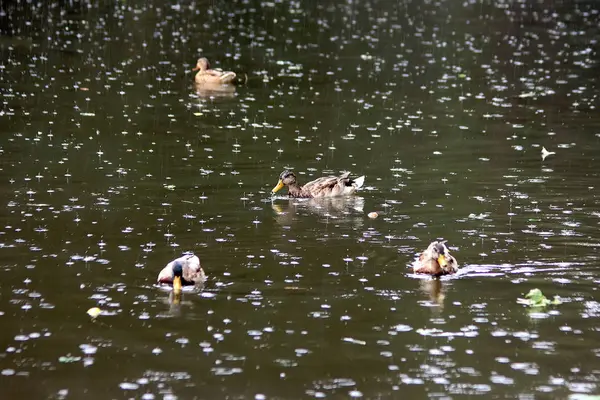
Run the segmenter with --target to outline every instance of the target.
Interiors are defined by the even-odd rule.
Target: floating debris
[[[553,300],[547,299],[539,289],[536,288],[529,291],[525,297],[525,299],[521,298],[517,298],[517,303],[526,305],[532,307],[545,307],[549,305],[557,305],[562,303],[558,296],[555,296]]]
[[[542,147],[541,153],[542,155],[542,160],[543,160],[550,155],[553,155],[557,153],[553,152],[552,152],[545,149],[545,147]]]
[[[532,91],[530,92],[521,93],[519,96],[519,98],[526,98],[535,97],[536,93]]]
[[[101,309],[97,307],[94,307],[87,310],[87,314],[94,319],[100,315],[101,313]]]
[[[370,212],[369,214],[368,212],[368,217],[372,219],[376,219],[378,217],[378,213],[376,212]]]
[[[355,339],[350,337],[346,337],[342,339],[345,342],[361,345],[366,345],[366,341]]]
[[[59,357],[59,362],[62,363],[71,363],[76,362],[81,360],[81,358],[80,356],[76,356],[66,355],[68,356],[63,356]]]

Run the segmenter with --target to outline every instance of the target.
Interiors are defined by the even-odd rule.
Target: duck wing
[[[173,276],[174,278],[173,272],[172,265],[174,261],[172,261],[163,268],[160,272],[157,278],[157,283],[161,283],[170,284],[173,282]]]
[[[200,264],[200,260],[197,256],[193,255],[186,255],[178,259],[182,263],[183,277],[184,282],[188,282],[191,284],[195,284],[202,283],[206,280],[206,276]]]
[[[236,75],[235,73],[231,71],[226,71],[216,70],[210,69],[212,70],[207,70],[205,73],[210,76],[224,84],[230,83],[235,79]]]
[[[224,84],[232,83],[236,77],[236,75],[234,72],[230,71],[224,71],[226,72],[222,72],[220,78],[221,83]]]
[[[330,197],[348,195],[353,193],[364,184],[364,176],[354,179],[349,176],[351,172],[346,172],[339,176],[330,176],[318,178],[305,184],[302,188],[302,192],[309,194],[311,195],[306,197]]]

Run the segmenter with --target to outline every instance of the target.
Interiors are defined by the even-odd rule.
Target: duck
[[[199,257],[192,254],[187,254],[168,263],[161,271],[158,276],[157,281],[160,284],[173,284],[173,293],[180,293],[183,286],[187,286],[203,284],[206,280],[206,275],[201,266]]]
[[[198,84],[228,84],[232,83],[236,77],[235,73],[231,71],[223,71],[210,69],[209,62],[207,58],[202,57],[197,60],[196,66],[192,71],[198,71],[195,76],[195,82]]]
[[[444,275],[455,274],[458,270],[458,264],[455,258],[450,253],[444,242],[433,241],[426,250],[421,253],[413,266],[413,272],[417,274],[425,274],[437,277]]]
[[[280,175],[277,185],[272,190],[272,194],[274,194],[286,185],[288,188],[288,193],[289,197],[298,198],[310,198],[331,197],[351,195],[364,185],[365,175],[355,178],[350,178],[350,172],[346,172],[339,176],[331,176],[321,177],[302,185],[297,184],[296,174],[289,170],[284,170]]]

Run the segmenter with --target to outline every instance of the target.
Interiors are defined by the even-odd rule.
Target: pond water
[[[600,6],[590,1],[266,1],[3,2],[0,6],[0,157],[0,188],[4,209],[0,231],[0,382],[5,398],[181,398],[468,398],[583,398],[600,392],[600,304],[598,297],[600,246],[598,50]],[[354,197],[327,201],[271,199],[270,191],[285,168],[294,170],[301,182],[344,171],[366,176],[366,187]],[[153,285],[164,264],[186,252],[198,254],[209,279],[202,291],[185,292],[179,304]],[[445,240],[461,266],[460,274],[439,280],[414,276],[410,267],[416,255],[437,238]],[[194,87],[192,69],[198,56],[207,56],[214,66],[238,72],[243,84],[222,91]],[[516,303],[534,287],[563,304],[538,309]],[[99,306],[103,313],[93,321],[85,312]],[[542,147],[555,153],[542,159]]]

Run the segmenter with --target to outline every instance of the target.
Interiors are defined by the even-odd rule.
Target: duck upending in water
[[[365,176],[354,178],[349,178],[350,172],[347,172],[337,177],[335,176],[320,177],[301,186],[297,183],[295,174],[291,171],[285,170],[280,175],[278,183],[272,190],[273,194],[285,186],[288,186],[288,197],[305,198],[332,197],[350,195],[363,186],[365,178]]]
[[[165,266],[158,275],[157,282],[160,284],[173,284],[173,292],[177,293],[181,291],[181,287],[201,284],[206,281],[206,276],[200,264],[199,257],[189,254],[178,258],[172,261]]]
[[[195,82],[198,84],[228,84],[232,83],[236,77],[235,73],[231,71],[223,71],[210,69],[209,62],[207,58],[202,57],[197,60],[196,66],[192,71],[198,71],[195,76]]]
[[[413,267],[414,273],[422,274],[426,274],[434,276],[438,276],[457,273],[458,269],[458,264],[455,258],[450,253],[444,242],[433,241],[428,247],[420,256]]]

